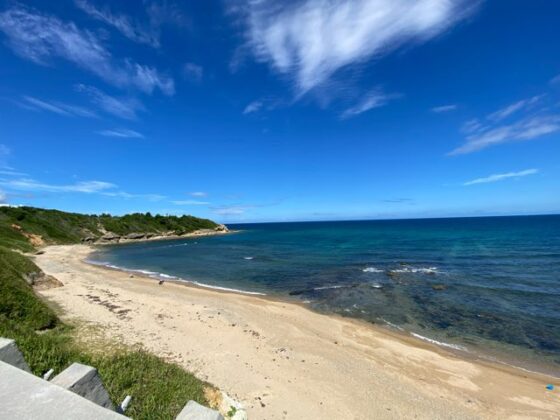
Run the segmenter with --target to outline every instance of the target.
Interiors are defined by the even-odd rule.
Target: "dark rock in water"
[[[438,291],[442,291],[447,289],[447,286],[443,284],[435,284],[431,286],[433,290]]]
[[[309,291],[307,290],[297,290],[299,291],[295,291],[289,292],[290,297],[291,296],[296,296],[301,295]]]

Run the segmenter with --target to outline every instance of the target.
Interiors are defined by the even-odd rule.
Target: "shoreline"
[[[545,383],[558,383],[553,377],[490,361],[474,360],[409,335],[355,319],[315,312],[302,303],[265,296],[249,295],[167,280],[162,287],[153,278],[115,269],[107,268],[82,261],[94,248],[85,245],[46,247],[44,253],[33,258],[42,269],[62,281],[65,286],[40,293],[59,304],[70,319],[75,318],[104,325],[109,336],[133,337],[152,351],[162,354],[169,352],[180,355],[176,360],[182,365],[201,374],[206,379],[245,402],[251,418],[316,418],[336,413],[345,418],[356,418],[373,409],[379,419],[416,415],[422,418],[446,417],[450,412],[457,413],[457,418],[481,418],[518,416],[552,418],[560,409],[558,393],[544,391]],[[93,292],[106,294],[107,301],[113,296],[128,295],[128,299],[117,303],[129,311],[124,319],[92,301]],[[328,377],[327,387],[335,389],[301,401],[286,401],[287,397],[299,399],[290,387],[310,396],[307,388],[320,388]],[[172,328],[163,334],[157,319],[172,307],[178,309]],[[279,364],[294,364],[283,357],[286,351],[307,355],[295,366],[284,366],[279,370]],[[225,313],[237,322],[214,325]],[[314,357],[319,365],[328,365],[328,374],[309,364]],[[200,347],[187,341],[193,333],[204,344]],[[256,388],[267,394],[258,401],[253,396]],[[226,365],[215,359],[225,352],[228,356]],[[150,334],[163,335],[161,342],[154,343]],[[240,347],[236,358],[225,349]],[[150,322],[136,323],[134,317],[150,318]],[[373,393],[364,400],[354,401],[365,392]],[[249,367],[260,366],[257,378]],[[246,324],[243,333],[232,325]],[[269,383],[271,374],[283,379]],[[201,318],[201,313],[212,313],[211,318]],[[185,361],[187,356],[196,358],[199,362]],[[304,390],[294,382],[305,382]],[[302,367],[309,371],[306,376],[300,371]],[[208,334],[209,322],[215,330]],[[284,344],[279,347],[269,337]],[[282,407],[290,409],[286,416]],[[303,350],[299,341],[306,342]]]
[[[503,349],[492,351],[483,347],[467,347],[463,344],[445,342],[408,330],[384,320],[385,324],[369,321],[362,318],[346,316],[332,312],[318,310],[310,306],[308,301],[297,300],[285,295],[238,289],[203,283],[185,278],[175,276],[160,272],[154,272],[147,270],[122,267],[107,263],[90,260],[88,256],[95,252],[95,249],[91,249],[87,256],[83,259],[84,263],[99,267],[106,270],[112,270],[153,280],[161,280],[181,286],[213,291],[220,293],[227,293],[259,297],[275,302],[297,305],[315,313],[354,321],[365,327],[369,327],[386,332],[390,332],[404,338],[411,339],[417,344],[428,345],[440,350],[446,351],[464,359],[503,366],[522,372],[528,373],[541,374],[556,380],[560,380],[560,371],[554,369],[554,373],[549,373],[550,365],[526,359],[514,353],[508,353]],[[229,233],[234,233],[239,231],[230,231]]]

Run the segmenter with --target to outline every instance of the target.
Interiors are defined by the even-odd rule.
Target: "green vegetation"
[[[168,232],[173,232],[177,234],[184,234],[200,229],[213,229],[218,226],[214,221],[189,216],[166,216],[137,213],[121,216],[112,216],[107,214],[97,215],[86,215],[28,207],[0,207],[0,246],[27,251],[32,250],[26,235],[38,235],[47,243],[66,244],[79,242],[86,237],[101,237],[104,231],[109,231],[119,235],[124,235],[132,233],[149,233],[158,234]]]
[[[208,385],[177,365],[167,362],[140,349],[120,348],[110,351],[96,352],[90,344],[81,343],[76,338],[76,331],[74,327],[66,325],[59,320],[54,310],[38,297],[26,279],[41,271],[22,251],[32,252],[36,249],[29,241],[29,234],[40,235],[46,243],[74,243],[89,235],[99,236],[102,228],[120,234],[135,232],[159,232],[173,230],[179,233],[205,228],[213,228],[218,225],[210,221],[189,216],[179,217],[168,217],[137,214],[120,217],[102,216],[88,216],[26,207],[16,208],[0,208],[0,336],[14,338],[35,375],[42,375],[52,367],[56,374],[74,362],[88,364],[97,368],[114,402],[118,404],[128,395],[132,395],[133,399],[126,414],[136,419],[173,419],[189,399],[207,405],[204,390]]]

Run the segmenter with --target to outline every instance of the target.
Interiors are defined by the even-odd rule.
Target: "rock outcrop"
[[[58,287],[62,287],[64,284],[54,277],[46,274],[41,271],[37,272],[32,272],[24,275],[24,280],[36,290],[45,290]]]
[[[125,239],[134,240],[138,240],[146,238],[147,235],[144,233],[131,233],[124,236]]]
[[[118,243],[121,238],[121,236],[116,234],[112,232],[107,232],[109,233],[105,233],[99,240],[101,242],[105,242],[109,243],[113,242]]]

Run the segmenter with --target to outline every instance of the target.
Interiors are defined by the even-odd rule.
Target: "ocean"
[[[102,247],[90,257],[91,262],[144,273],[153,277],[191,282],[202,286],[270,296],[304,303],[314,310],[362,319],[476,357],[509,364],[560,376],[560,216],[520,216],[516,217],[500,217],[248,224],[228,225],[230,229],[240,231],[229,235],[138,243]]]

